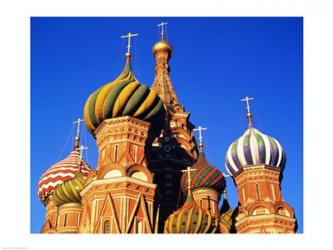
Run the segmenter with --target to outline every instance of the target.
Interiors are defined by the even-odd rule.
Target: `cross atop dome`
[[[127,57],[130,56],[131,40],[132,37],[135,37],[139,35],[140,34],[133,34],[129,32],[127,35],[125,35],[121,36],[122,39],[127,38],[128,40],[127,51],[126,55]]]
[[[183,173],[187,173],[187,179],[188,189],[187,187],[188,191],[188,198],[191,194],[191,172],[193,172],[197,171],[197,169],[193,169],[189,166],[184,170],[182,170]]]
[[[199,133],[199,148],[200,152],[203,152],[203,141],[202,132],[208,129],[206,128],[204,128],[200,126],[197,128],[193,129],[193,131],[198,131]]]
[[[247,96],[243,99],[240,100],[243,102],[245,101],[246,103],[247,112],[248,124],[249,127],[253,127],[253,126],[252,112],[250,110],[250,106],[249,101],[251,101],[255,99]]]
[[[163,22],[162,22],[156,26],[159,27],[161,32],[161,40],[164,40],[164,34],[165,34],[164,30],[164,26],[165,26],[169,23]]]
[[[73,122],[73,124],[77,124],[77,129],[76,133],[75,140],[74,148],[78,148],[79,147],[80,133],[80,126],[83,121],[81,118],[78,118],[77,120]]]

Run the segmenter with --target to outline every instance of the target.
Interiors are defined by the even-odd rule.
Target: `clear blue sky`
[[[139,37],[133,40],[132,49],[132,64],[134,72],[140,82],[151,86],[154,76],[154,60],[151,50],[159,35],[156,25],[162,21],[168,22],[167,37],[175,49],[170,62],[172,80],[180,101],[191,114],[191,120],[196,126],[200,125],[209,128],[204,134],[205,154],[210,162],[225,173],[224,156],[228,146],[246,130],[247,126],[244,103],[239,100],[247,95],[256,98],[252,105],[255,127],[264,133],[272,136],[279,140],[287,155],[287,162],[282,183],[282,192],[285,199],[295,210],[299,228],[297,232],[303,232],[303,18],[112,18],[102,18],[31,18],[31,233],[38,233],[44,221],[45,209],[37,195],[37,184],[40,177],[51,165],[67,156],[71,150],[73,144],[74,130],[72,122],[82,116],[84,103],[89,95],[100,86],[114,79],[122,70],[127,43],[119,37],[129,32],[139,33]],[[97,149],[95,141],[85,129],[81,141],[90,148],[84,155],[85,160],[95,168],[97,160]],[[228,197],[233,208],[237,207],[237,191],[232,180],[227,178]]]

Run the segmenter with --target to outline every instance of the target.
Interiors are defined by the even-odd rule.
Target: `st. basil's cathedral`
[[[238,194],[238,206],[232,209],[227,200],[225,175],[218,168],[211,165],[205,155],[202,134],[205,129],[200,126],[196,128],[190,121],[190,114],[179,101],[171,82],[169,62],[173,49],[170,43],[165,39],[164,32],[165,23],[160,23],[161,39],[152,47],[155,60],[155,78],[150,88],[140,83],[131,70],[131,39],[138,35],[130,33],[122,37],[128,40],[124,69],[116,79],[100,87],[87,98],[83,111],[84,120],[77,119],[77,132],[72,152],[63,160],[53,165],[42,175],[38,184],[38,196],[46,208],[45,221],[40,233],[223,233],[294,233],[296,229],[296,220],[293,209],[283,198],[281,191],[281,184],[286,157],[283,148],[275,138],[264,134],[255,128],[249,103],[253,98],[245,97],[242,101],[246,101],[248,129],[232,143],[225,154],[225,165],[237,188]],[[82,121],[96,141],[98,152],[98,161],[95,170],[82,158],[82,151],[87,148],[80,144],[80,125]],[[198,142],[193,133],[197,131],[199,135]]]

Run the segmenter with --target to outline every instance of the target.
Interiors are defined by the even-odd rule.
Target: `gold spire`
[[[198,131],[199,133],[199,152],[202,153],[203,153],[203,142],[202,131],[208,130],[206,129],[208,128],[204,128],[200,126],[197,128],[193,129],[193,131]]]
[[[123,38],[127,38],[128,40],[128,41],[126,56],[127,59],[128,61],[131,55],[130,53],[131,43],[131,38],[140,35],[138,34],[133,34],[129,32],[127,35],[124,35],[120,37]]]
[[[172,53],[172,47],[170,43],[164,40],[164,26],[167,24],[163,22],[156,26],[161,27],[161,40],[156,43],[153,47],[153,53],[156,61],[155,68],[155,78],[153,84],[151,88],[157,93],[159,97],[163,100],[165,107],[170,108],[171,110],[184,112],[183,108],[179,102],[171,81],[169,71],[170,73],[170,68],[168,63]]]
[[[248,125],[249,127],[253,127],[253,123],[252,112],[250,110],[250,106],[249,101],[254,100],[254,98],[251,98],[247,96],[243,99],[241,99],[241,101],[245,101],[247,106],[247,113]]]
[[[77,120],[73,122],[73,124],[77,124],[77,130],[75,138],[74,149],[78,148],[79,147],[80,133],[80,126],[83,121],[82,119],[78,118]]]
[[[187,186],[188,192],[187,197],[190,198],[192,197],[191,182],[191,172],[194,172],[198,170],[194,169],[191,169],[190,165],[189,167],[188,165],[187,169],[181,171],[183,172],[187,172],[188,179],[187,177],[188,188]]]

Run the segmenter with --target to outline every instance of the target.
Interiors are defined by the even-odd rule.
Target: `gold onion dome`
[[[87,100],[84,109],[84,121],[89,131],[93,134],[96,129],[104,120],[117,117],[126,116],[131,116],[151,123],[154,130],[158,131],[162,125],[161,121],[164,113],[163,102],[154,91],[149,89],[146,85],[140,84],[132,72],[130,62],[130,55],[126,54],[126,63],[122,73],[113,81],[104,85],[91,94]]]
[[[53,196],[53,200],[54,204],[58,207],[64,204],[71,203],[79,203],[81,202],[81,198],[80,193],[82,190],[84,186],[84,182],[85,180],[83,176],[80,171],[78,171],[74,178],[64,182],[55,189]]]
[[[165,52],[169,52],[169,57],[171,57],[171,54],[173,49],[171,45],[171,44],[166,41],[162,39],[153,46],[153,52],[154,56],[157,52],[163,51]]]
[[[201,233],[215,233],[218,228],[218,220],[207,211],[199,207],[195,202],[191,193],[187,197],[186,201],[182,207],[169,216],[165,223],[164,233],[191,233],[189,234],[196,233],[194,234]]]

